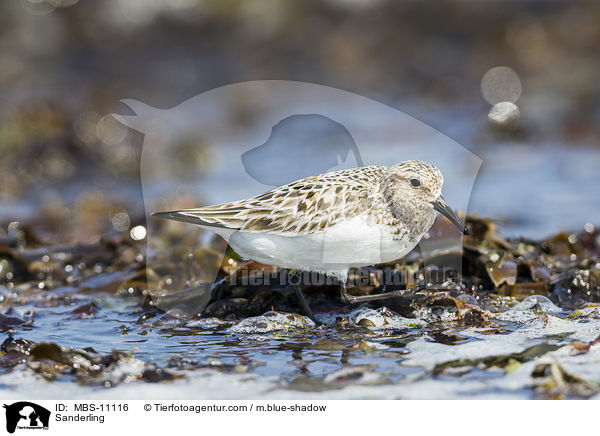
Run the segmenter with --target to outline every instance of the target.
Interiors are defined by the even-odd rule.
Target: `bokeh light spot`
[[[131,229],[130,234],[130,235],[133,240],[140,240],[145,238],[146,236],[146,229],[144,226],[138,225]]]
[[[112,224],[115,230],[120,231],[126,231],[130,226],[130,220],[129,215],[125,212],[121,212],[116,214],[115,214],[112,219]]]
[[[119,122],[111,115],[104,115],[98,122],[96,128],[98,138],[107,145],[115,145],[121,143],[125,138],[127,134],[127,130],[125,126]]]

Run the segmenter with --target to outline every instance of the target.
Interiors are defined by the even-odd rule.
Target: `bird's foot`
[[[383,292],[378,294],[355,296],[348,293],[344,282],[341,286],[341,298],[342,302],[349,304],[354,303],[360,303],[370,301],[382,300],[391,298],[404,297],[411,294],[415,292],[421,291],[426,289],[426,285],[424,284],[417,285],[413,287],[408,289],[392,291],[388,292]]]

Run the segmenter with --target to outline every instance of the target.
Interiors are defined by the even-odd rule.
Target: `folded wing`
[[[345,170],[309,177],[283,186],[251,198],[229,203],[192,209],[154,213],[153,215],[203,226],[258,232],[265,231],[300,234],[308,234],[320,231],[345,219],[351,218],[372,208],[374,203],[381,200],[377,186],[386,168],[378,166],[357,169]]]

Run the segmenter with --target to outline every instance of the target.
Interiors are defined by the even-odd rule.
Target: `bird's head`
[[[447,218],[464,234],[468,234],[468,230],[463,222],[442,197],[443,176],[440,170],[433,165],[423,161],[412,160],[399,163],[390,167],[382,180],[381,186],[384,197],[390,203],[397,218],[406,222],[416,218],[407,215],[408,211],[428,211],[433,209],[439,212]]]

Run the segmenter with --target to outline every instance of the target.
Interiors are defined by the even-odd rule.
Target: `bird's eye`
[[[418,179],[414,178],[410,180],[411,185],[414,187],[419,187],[421,186],[421,182]]]

